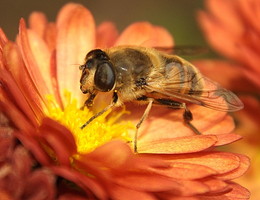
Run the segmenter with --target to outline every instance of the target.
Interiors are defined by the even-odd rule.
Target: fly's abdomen
[[[174,56],[174,58],[167,59],[166,61],[165,72],[165,76],[167,80],[166,83],[168,83],[164,86],[166,90],[173,90],[178,93],[182,94],[199,95],[201,90],[203,89],[204,83],[203,79],[201,78],[202,76],[199,71],[198,69],[188,62],[176,56]]]

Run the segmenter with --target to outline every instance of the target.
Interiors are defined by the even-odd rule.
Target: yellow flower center
[[[127,142],[132,141],[128,134],[129,129],[133,128],[132,123],[124,121],[119,123],[118,120],[123,114],[129,113],[123,108],[120,112],[111,112],[111,110],[108,111],[94,120],[83,129],[80,128],[86,121],[94,115],[90,110],[86,108],[80,110],[77,105],[77,100],[71,98],[71,94],[68,92],[65,93],[66,101],[64,104],[64,109],[61,109],[57,104],[53,97],[54,96],[48,96],[49,103],[48,108],[48,116],[53,119],[59,122],[66,127],[71,131],[75,139],[77,145],[77,149],[78,153],[86,153],[92,151],[98,147],[114,139],[121,139]]]

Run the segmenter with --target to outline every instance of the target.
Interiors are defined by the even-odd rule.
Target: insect
[[[91,108],[95,96],[100,92],[113,92],[113,97],[111,103],[101,111],[97,113],[81,126],[82,129],[99,116],[111,108],[116,106],[120,106],[128,101],[146,103],[147,106],[141,118],[136,126],[136,131],[134,141],[134,149],[137,153],[137,142],[138,130],[142,123],[146,118],[153,104],[156,104],[176,109],[184,109],[183,116],[185,124],[191,128],[195,133],[200,134],[200,132],[193,126],[191,122],[193,118],[191,111],[187,108],[187,103],[192,103],[210,108],[215,110],[233,112],[243,108],[243,104],[235,94],[228,90],[222,87],[217,83],[202,75],[197,68],[187,61],[178,56],[164,53],[153,48],[142,47],[138,46],[118,46],[102,50],[98,49],[90,51],[86,56],[84,64],[80,66],[82,73],[80,81],[80,88],[83,93],[88,93],[89,96],[84,105]]]

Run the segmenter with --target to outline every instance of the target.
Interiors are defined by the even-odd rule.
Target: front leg
[[[111,108],[116,104],[118,100],[118,96],[116,92],[114,92],[113,95],[113,99],[111,103],[106,107],[104,109],[97,113],[93,116],[84,124],[79,128],[83,129],[84,128],[95,119],[100,116]]]
[[[86,108],[91,108],[93,105],[93,101],[96,96],[96,93],[91,93],[87,100],[85,101],[84,106],[88,107]]]

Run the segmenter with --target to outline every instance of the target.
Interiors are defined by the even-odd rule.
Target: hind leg
[[[191,112],[187,107],[185,103],[183,103],[167,99],[156,99],[154,102],[154,104],[157,104],[166,106],[173,109],[184,109],[183,118],[184,122],[193,132],[197,134],[201,134],[198,130],[191,122],[193,120],[193,116]]]

